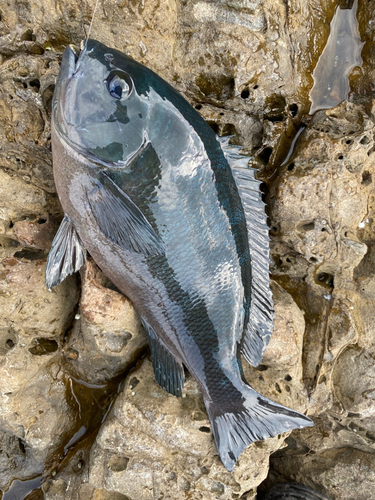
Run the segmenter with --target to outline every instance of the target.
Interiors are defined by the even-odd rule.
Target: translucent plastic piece
[[[357,12],[358,0],[355,0],[351,9],[344,9],[338,6],[330,25],[330,34],[326,45],[313,72],[314,85],[310,93],[311,108],[309,113],[311,114],[320,109],[327,109],[332,108],[348,98],[348,94],[350,89],[349,82],[349,77],[352,70],[357,66],[361,66],[362,62],[361,53],[363,45],[360,38],[356,16]]]

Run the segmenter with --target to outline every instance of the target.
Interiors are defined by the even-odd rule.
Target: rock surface
[[[202,400],[194,379],[187,378],[183,399],[175,399],[156,386],[148,356],[129,372],[144,353],[146,339],[135,310],[90,261],[80,276],[70,277],[50,293],[43,285],[46,256],[62,216],[53,181],[50,146],[51,99],[62,53],[68,43],[79,44],[89,26],[95,1],[10,1],[0,6],[0,490],[6,491],[14,478],[27,479],[43,474],[43,489],[35,493],[39,498],[76,500],[183,499],[254,499],[259,485],[268,476],[261,490],[278,480],[297,481],[317,489],[335,500],[368,499],[374,480],[375,413],[374,360],[375,290],[375,97],[372,85],[375,79],[373,1],[359,3],[358,16],[364,69],[352,71],[349,101],[307,118],[313,70],[327,40],[336,1],[224,0],[137,0],[99,3],[90,36],[127,53],[157,72],[183,94],[220,135],[234,135],[232,141],[244,147],[265,186],[271,230],[276,317],[274,334],[259,368],[245,367],[246,377],[259,392],[286,405],[306,412],[315,420],[315,427],[249,446],[232,474],[225,471],[218,458]],[[294,149],[287,154],[298,130],[300,134]]]

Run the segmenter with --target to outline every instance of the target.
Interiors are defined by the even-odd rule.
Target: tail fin
[[[233,401],[233,407],[229,410],[220,408],[220,404],[216,405],[212,402],[205,401],[209,416],[216,444],[221,460],[228,471],[232,471],[240,454],[254,441],[263,440],[294,429],[313,425],[312,421],[306,416],[272,401],[262,396],[246,384],[243,396],[247,396],[245,400]]]

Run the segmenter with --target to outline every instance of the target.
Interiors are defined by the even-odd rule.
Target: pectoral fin
[[[54,238],[51,249],[48,256],[45,275],[46,284],[48,289],[50,289],[61,283],[68,275],[78,271],[85,262],[86,258],[86,251],[83,246],[78,234],[75,229],[69,217],[66,214]]]
[[[89,203],[93,214],[98,224],[100,229],[108,239],[127,250],[145,254],[147,256],[153,256],[165,253],[164,245],[160,237],[156,233],[143,214],[133,202],[117,185],[105,172],[101,172],[93,189],[87,193]]]
[[[146,320],[142,316],[141,318],[148,337],[150,347],[155,378],[159,385],[169,393],[178,397],[182,395],[182,390],[184,382],[184,371],[182,363],[175,359],[175,358],[169,350],[157,336],[155,332]]]

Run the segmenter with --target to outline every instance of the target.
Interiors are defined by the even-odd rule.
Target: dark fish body
[[[258,183],[246,165],[247,161],[225,142],[219,140],[198,113],[170,86],[153,72],[121,53],[90,39],[78,57],[70,47],[66,48],[54,95],[52,137],[55,182],[65,217],[55,239],[47,264],[46,279],[48,287],[54,286],[83,264],[86,249],[103,271],[125,295],[130,298],[141,317],[149,339],[156,381],[172,394],[181,395],[185,366],[200,385],[221,459],[228,470],[232,470],[239,455],[251,442],[312,423],[307,417],[260,396],[243,379],[240,357],[241,352],[252,365],[258,365],[272,332],[273,310],[268,277],[268,233]]]

